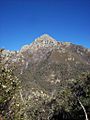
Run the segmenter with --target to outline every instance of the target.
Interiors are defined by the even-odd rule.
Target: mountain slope
[[[87,79],[87,75],[90,71],[90,50],[78,45],[75,45],[71,43],[66,42],[62,43],[63,42],[58,42],[54,39],[48,35],[44,35],[36,39],[32,44],[23,46],[20,51],[9,51],[1,49],[0,51],[1,53],[1,64],[7,69],[14,69],[13,71],[15,76],[17,76],[20,82],[21,89],[19,90],[20,94],[17,93],[16,96],[18,96],[16,100],[16,101],[20,101],[23,105],[24,111],[23,115],[24,113],[23,119],[26,120],[42,120],[52,120],[59,120],[59,118],[56,119],[52,117],[56,114],[54,114],[54,110],[59,111],[60,111],[61,107],[61,106],[65,106],[65,100],[68,108],[63,110],[63,113],[68,111],[68,112],[72,109],[72,105],[68,103],[71,98],[71,103],[75,104],[77,107],[77,103],[73,103],[75,101],[74,97],[75,96],[70,93],[72,93],[72,89],[71,87],[75,82],[79,81],[79,77],[83,75],[80,74],[84,74]],[[84,80],[77,84],[84,84]],[[36,113],[37,110],[37,115],[32,115],[34,114],[34,108]],[[64,92],[68,91],[65,96],[64,95],[63,90]],[[58,98],[63,95],[64,98]],[[40,108],[40,111],[37,109]],[[68,118],[66,119],[70,119],[72,118]],[[71,86],[68,85],[69,83]],[[77,117],[75,120],[78,119]],[[71,106],[71,108],[68,107]],[[18,119],[21,120],[21,118]],[[83,100],[85,99],[84,97]],[[88,108],[89,109],[90,105]],[[16,117],[15,120],[17,119]],[[62,120],[64,119],[63,117]]]

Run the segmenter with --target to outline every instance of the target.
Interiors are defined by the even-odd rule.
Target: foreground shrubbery
[[[21,92],[22,89],[19,81],[17,77],[14,75],[12,70],[10,69],[4,68],[1,64],[0,69],[1,67],[0,72],[0,116],[1,116],[3,120],[85,120],[85,113],[84,109],[85,109],[89,119],[90,115],[90,74],[88,73],[84,73],[81,75],[76,79],[70,79],[63,82],[60,87],[53,95],[49,95],[49,97],[45,98],[44,99],[41,93],[37,98],[37,103],[35,104],[36,100],[35,102],[34,96],[32,100],[23,100]],[[82,107],[83,104],[84,110]],[[37,97],[37,94],[36,95]]]
[[[4,65],[0,64],[0,115],[3,119],[8,120],[13,119],[14,114],[16,110],[14,109],[11,109],[11,107],[13,108],[12,105],[15,98],[15,94],[18,92],[19,88],[19,82],[18,78],[14,75],[12,70],[10,69],[8,69],[2,66]],[[15,102],[13,106],[16,104]]]

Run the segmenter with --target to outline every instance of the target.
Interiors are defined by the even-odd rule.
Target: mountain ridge
[[[55,40],[54,38],[47,34],[45,34],[41,35],[41,36],[36,38],[32,43],[24,45],[24,46],[23,45],[19,51],[24,47],[25,45],[26,47],[32,44],[33,43],[38,42],[39,43],[43,38],[44,43],[46,38],[48,42],[49,40],[50,42],[50,40],[55,43],[55,42],[60,43],[66,45],[70,45],[71,44],[81,46],[83,45],[74,44],[70,42],[64,42]],[[9,50],[2,48],[0,48],[0,51],[5,50],[9,52],[13,52],[17,50]],[[82,47],[88,49],[89,52],[90,50],[90,48]],[[17,51],[18,53],[18,50]]]

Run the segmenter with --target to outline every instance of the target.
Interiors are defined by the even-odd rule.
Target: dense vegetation
[[[5,68],[1,63],[0,65],[0,115],[2,119],[3,120],[11,120],[9,119],[13,120],[16,112],[18,108],[19,107],[15,101],[16,100],[15,95],[17,98],[16,93],[18,96],[18,92],[20,88],[20,83],[17,77],[13,74],[13,70],[11,69],[9,69]]]

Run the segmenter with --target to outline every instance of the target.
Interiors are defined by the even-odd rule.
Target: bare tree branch
[[[81,106],[84,112],[86,120],[89,120],[87,114],[85,107],[83,105],[79,99],[78,98],[79,103]]]

